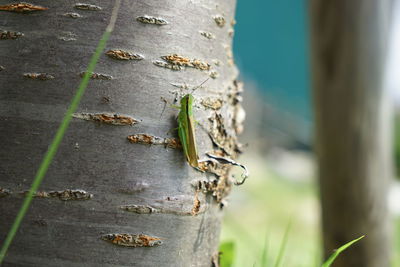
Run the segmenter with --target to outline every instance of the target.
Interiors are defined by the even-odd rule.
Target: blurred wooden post
[[[391,248],[390,243],[390,221],[387,206],[388,183],[392,175],[391,154],[391,125],[392,121],[390,100],[383,86],[384,69],[390,19],[393,2],[389,0],[311,0],[312,67],[315,111],[316,149],[319,161],[319,171],[324,247],[326,257],[337,247],[365,233],[367,237],[339,257],[333,266],[382,267],[389,266]]]

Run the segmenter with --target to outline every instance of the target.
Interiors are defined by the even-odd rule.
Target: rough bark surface
[[[316,123],[316,146],[319,162],[319,171],[325,256],[331,254],[334,249],[359,236],[365,234],[366,238],[341,255],[333,266],[355,266],[374,267],[389,266],[390,254],[390,232],[387,202],[388,184],[391,174],[391,105],[386,91],[383,87],[383,75],[392,3],[390,0],[380,1],[365,0],[349,1],[333,1],[311,0],[313,74]]]
[[[34,201],[6,257],[4,266],[211,266],[212,258],[217,252],[222,211],[215,197],[217,191],[205,193],[206,189],[197,190],[197,180],[226,180],[220,185],[219,203],[231,184],[226,178],[199,172],[188,165],[181,149],[129,142],[127,137],[134,134],[144,134],[165,138],[177,137],[176,133],[167,134],[176,124],[177,111],[161,100],[161,96],[172,103],[211,76],[212,78],[194,92],[196,100],[195,116],[202,126],[197,127],[197,141],[200,157],[216,148],[208,134],[212,126],[210,119],[221,113],[223,121],[218,124],[227,131],[218,131],[236,142],[238,99],[237,71],[232,61],[231,51],[235,0],[187,0],[164,1],[146,1],[124,1],[119,13],[115,29],[99,62],[82,101],[57,154]],[[0,242],[4,239],[23,200],[23,191],[28,190],[42,158],[80,81],[80,75],[84,70],[110,18],[113,0],[90,1],[91,6],[77,6],[75,1],[34,1],[48,10],[22,13],[2,11],[0,20],[1,30],[24,34],[6,34],[0,41],[1,68],[0,75],[0,135],[1,139],[0,162],[0,186],[4,193],[0,199]],[[173,54],[182,55],[190,60],[184,67],[169,63],[160,57]],[[131,60],[119,60],[105,54],[110,50],[128,51],[131,55],[118,53]],[[216,100],[221,100],[221,105],[213,106]],[[158,59],[165,67],[154,64]],[[130,234],[117,236],[109,234]],[[9,1],[1,1],[3,6]],[[130,118],[138,120],[135,124]]]

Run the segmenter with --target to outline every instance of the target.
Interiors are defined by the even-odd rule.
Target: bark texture
[[[196,171],[187,164],[182,150],[161,145],[149,145],[132,142],[126,137],[142,133],[142,139],[148,135],[163,138],[177,138],[176,134],[166,135],[176,124],[177,111],[161,100],[161,96],[172,103],[211,76],[205,85],[193,92],[196,99],[195,116],[202,126],[197,127],[197,141],[200,157],[216,148],[209,135],[214,128],[214,139],[218,139],[224,155],[231,149],[236,153],[236,129],[241,127],[236,119],[240,107],[238,94],[237,71],[232,61],[231,51],[235,0],[187,0],[152,1],[124,1],[120,10],[114,31],[104,52],[111,50],[123,50],[102,55],[84,97],[42,185],[5,259],[4,266],[211,266],[213,257],[217,251],[222,211],[218,204],[231,186],[224,171],[221,177]],[[1,68],[0,75],[0,135],[1,139],[0,162],[0,215],[0,241],[4,239],[22,202],[24,190],[28,190],[42,158],[80,81],[80,73],[84,71],[101,35],[108,23],[114,1],[98,0],[79,7],[74,1],[34,1],[48,10],[21,13],[2,11],[0,20],[1,30],[5,31],[0,41]],[[200,190],[198,181],[214,180],[215,186]],[[175,58],[175,62],[164,56],[177,54],[185,58]],[[130,60],[115,59],[119,55]]]
[[[359,236],[365,234],[365,238],[338,258],[334,266],[355,266],[374,267],[389,266],[390,254],[390,227],[387,203],[388,183],[392,175],[391,156],[391,105],[386,91],[383,87],[383,76],[392,4],[390,0],[380,1],[366,0],[348,1],[344,0],[338,1],[311,0],[312,55],[316,128],[316,146],[319,162],[319,175],[322,210],[323,233],[325,256],[331,254],[334,249]]]

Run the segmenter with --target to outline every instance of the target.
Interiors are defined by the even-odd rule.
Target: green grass
[[[40,165],[29,190],[17,215],[8,233],[0,251],[0,266],[6,255],[7,251],[13,240],[25,215],[29,208],[33,198],[34,193],[38,190],[40,185],[43,180],[50,165],[56,153],[66,131],[72,118],[72,115],[76,110],[88,84],[91,73],[93,72],[100,56],[113,29],[120,4],[120,0],[116,0],[112,15],[108,26],[103,34],[93,55],[90,61],[85,74],[81,81],[81,82],[61,123]]]

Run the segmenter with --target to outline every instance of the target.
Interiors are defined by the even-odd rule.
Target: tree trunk
[[[389,266],[390,254],[390,226],[387,203],[388,184],[391,174],[391,107],[387,92],[383,87],[383,76],[392,4],[392,0],[376,1],[371,0],[337,1],[311,0],[313,73],[315,113],[316,117],[316,149],[319,161],[319,176],[322,207],[322,217],[325,257],[341,245],[365,233],[365,238],[338,258],[335,266],[351,266],[376,267]]]
[[[200,172],[189,166],[176,142],[177,134],[167,132],[176,127],[177,111],[164,102],[161,97],[171,102],[178,99],[211,76],[207,82],[193,93],[196,100],[194,113],[201,126],[197,126],[197,142],[200,158],[217,147],[224,156],[235,157],[238,151],[236,132],[241,129],[239,86],[231,52],[235,0],[123,1],[115,28],[99,61],[85,94],[55,158],[5,258],[4,266],[211,266],[216,259],[222,211],[219,206],[231,187],[226,168],[215,167],[216,174]],[[95,5],[78,5],[70,1],[40,1],[40,5],[49,9],[30,12],[28,5],[24,13],[1,11],[2,31],[0,43],[1,64],[0,79],[1,88],[0,161],[1,180],[0,189],[0,240],[4,240],[47,148],[66,110],[92,54],[110,18],[113,1],[97,0]]]

